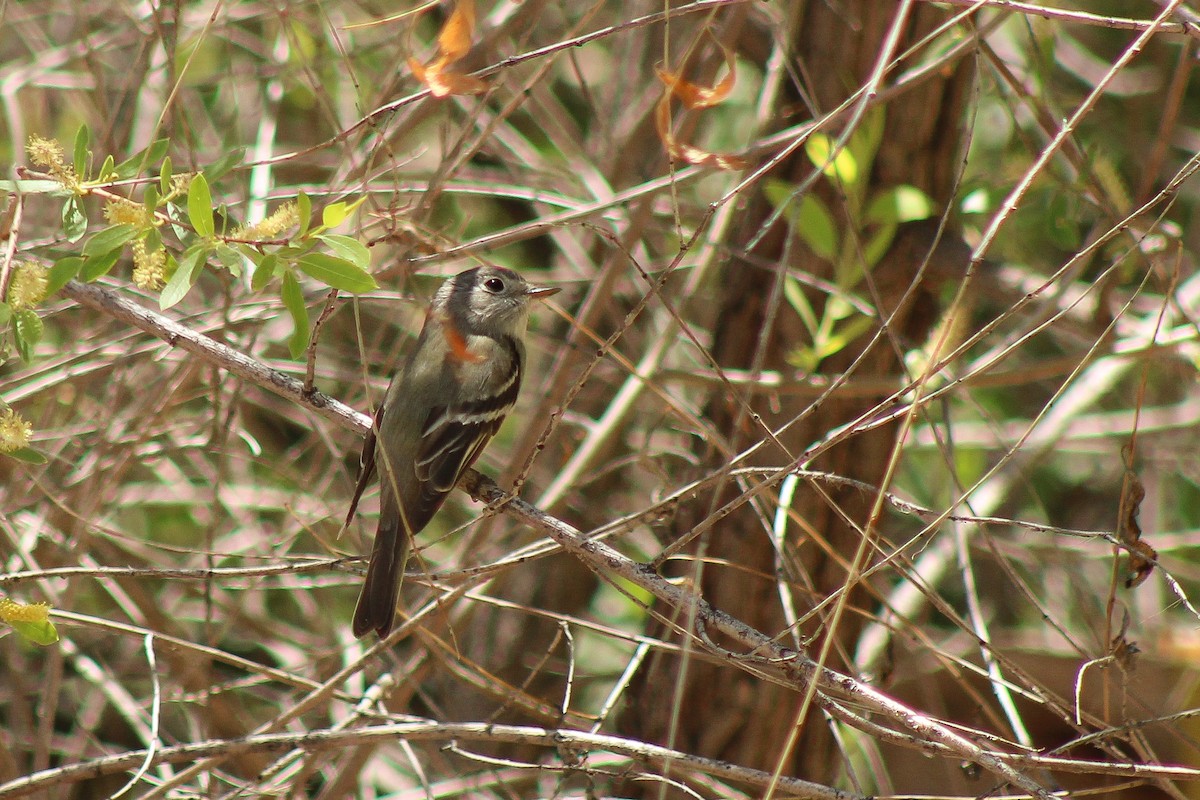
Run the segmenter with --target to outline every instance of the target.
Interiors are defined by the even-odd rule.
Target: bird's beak
[[[527,296],[536,299],[544,299],[554,295],[561,291],[561,287],[549,287],[529,286],[526,291]]]

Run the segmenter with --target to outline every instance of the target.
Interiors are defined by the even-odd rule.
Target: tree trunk
[[[783,773],[825,783],[833,780],[843,765],[822,718],[809,714],[796,747],[786,755],[783,746],[796,723],[802,696],[723,664],[664,653],[650,660],[633,689],[623,723],[630,734],[697,754],[772,771],[786,757]],[[778,580],[789,580],[801,615],[847,583],[847,565],[858,547],[874,499],[868,492],[802,484],[793,502],[792,534],[780,555],[762,518],[748,504],[712,525],[694,546],[706,559],[699,583],[706,600],[759,629],[792,640],[781,607]],[[787,354],[812,341],[797,314],[781,299],[779,268],[832,280],[831,265],[803,248],[783,221],[763,232],[774,207],[754,188],[726,251],[733,254],[720,281],[722,297],[712,354],[724,368],[794,371]],[[930,194],[939,213],[948,202],[961,144],[960,116],[970,69],[950,67],[887,104],[883,138],[869,176],[870,191],[908,183]],[[791,49],[811,117],[818,118],[868,80],[901,5],[879,0],[789,3]],[[892,322],[889,335],[874,336],[914,280],[929,249],[929,224],[904,229],[870,277],[875,291],[861,284],[855,290],[879,303],[873,328],[821,363],[820,372],[836,376],[855,363],[852,383],[896,384],[903,370],[902,352],[925,339],[934,323],[935,288],[924,279]],[[707,412],[737,453],[762,438],[763,425],[775,431],[795,420],[774,443],[734,466],[784,466],[828,432],[866,412],[885,397],[844,390],[835,392],[814,408],[804,395],[756,396],[750,404],[764,425],[753,424],[741,406],[721,390],[710,397]],[[810,467],[879,486],[895,444],[896,428],[886,427],[843,440]],[[827,606],[799,631],[815,657],[826,634],[834,637],[829,666],[844,668],[863,613],[870,613],[866,592],[856,591],[836,631],[823,626],[833,605]],[[673,536],[683,537],[738,494],[731,480],[719,496],[702,496],[678,515]],[[945,21],[947,11],[918,3],[902,25],[897,55]],[[770,176],[796,185],[815,169],[801,148]],[[828,181],[820,180],[816,188],[844,234],[848,223]],[[780,112],[806,103],[794,85],[781,98]],[[706,453],[705,475],[725,464],[716,453]],[[819,316],[827,295],[813,291],[807,297]]]

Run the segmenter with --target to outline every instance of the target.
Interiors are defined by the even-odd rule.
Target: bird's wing
[[[504,419],[516,402],[521,380],[521,360],[514,349],[511,372],[505,376],[505,381],[490,394],[475,400],[435,407],[428,416],[423,429],[414,465],[417,478],[423,484],[423,494],[443,495],[453,489],[463,471],[472,465],[488,441],[499,429]]]
[[[385,404],[381,404],[378,409],[372,426],[366,435],[360,460],[360,470],[344,526],[348,527],[352,521],[362,494],[374,473],[375,467],[376,431],[382,426]]]

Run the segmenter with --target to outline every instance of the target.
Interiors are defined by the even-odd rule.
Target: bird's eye
[[[484,286],[489,292],[496,293],[502,292],[505,288],[505,284],[503,280],[499,278],[493,277],[484,281]]]

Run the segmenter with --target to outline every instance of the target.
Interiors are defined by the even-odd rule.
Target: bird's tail
[[[393,627],[399,591],[407,559],[408,545],[408,533],[403,530],[398,514],[390,520],[384,514],[380,520],[364,584],[356,606],[352,630],[355,637],[362,637],[372,630],[376,631],[381,639],[386,637]]]

